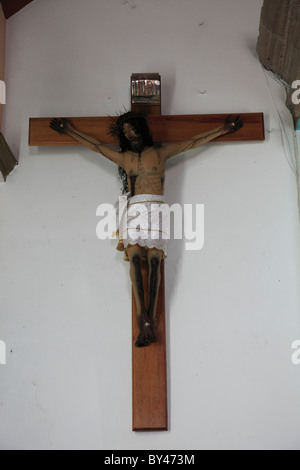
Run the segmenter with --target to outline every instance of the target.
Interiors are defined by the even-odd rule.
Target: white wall
[[[0,365],[0,449],[300,449],[300,366],[293,365],[291,343],[300,338],[299,293],[299,227],[296,178],[290,167],[294,163],[292,121],[284,105],[285,97],[281,86],[263,72],[255,52],[262,0],[51,0],[36,0],[8,21],[6,80],[7,98],[4,133],[14,153],[20,155],[20,163],[6,183],[0,186],[0,286],[0,339],[7,344],[7,365]],[[212,144],[177,159],[168,166],[166,192],[169,202],[205,203],[205,246],[201,252],[185,252],[183,242],[170,242],[166,279],[170,431],[157,433],[132,433],[131,428],[131,294],[127,267],[112,241],[100,242],[95,235],[97,205],[115,201],[120,193],[114,165],[84,148],[28,148],[28,117],[110,115],[129,106],[129,79],[132,72],[160,72],[163,82],[163,114],[265,112],[266,143]]]

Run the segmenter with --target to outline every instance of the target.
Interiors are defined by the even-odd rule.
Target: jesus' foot
[[[141,318],[139,322],[140,330],[141,332],[137,339],[136,343],[135,344],[136,347],[144,347],[149,345],[152,343],[157,341],[157,334],[153,322],[149,321],[145,321],[145,320]]]

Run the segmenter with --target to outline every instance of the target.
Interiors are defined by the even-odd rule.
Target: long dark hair
[[[120,152],[123,153],[132,150],[129,140],[125,136],[123,131],[123,127],[125,123],[130,124],[142,138],[144,146],[153,147],[154,144],[147,120],[144,114],[138,112],[130,111],[122,114],[118,116],[117,120],[112,123],[109,129],[111,135],[118,138],[120,146]],[[127,173],[123,168],[120,167],[118,168],[119,178],[122,184],[122,194],[123,194],[129,191]]]

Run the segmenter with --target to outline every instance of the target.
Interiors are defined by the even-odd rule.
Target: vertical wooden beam
[[[136,348],[135,343],[139,333],[136,304],[134,294],[132,294],[132,377],[133,431],[159,431],[168,430],[167,376],[166,347],[165,306],[165,283],[164,260],[161,264],[161,282],[159,290],[157,313],[157,327],[158,341],[144,348]],[[161,80],[159,74],[133,74],[131,78],[131,110],[138,112],[142,111],[148,115],[161,115]],[[146,306],[148,303],[148,283],[149,269],[147,261],[142,263],[142,272]]]
[[[159,291],[157,315],[157,327],[158,341],[147,347],[139,348],[135,347],[135,342],[139,334],[136,305],[135,299],[133,294],[132,309],[132,378],[133,398],[132,402],[133,406],[133,431],[157,431],[168,430],[167,378],[166,353],[165,300],[165,285],[164,262],[162,262],[161,271],[161,283]],[[148,301],[148,265],[145,261],[142,266],[143,279],[146,302]]]

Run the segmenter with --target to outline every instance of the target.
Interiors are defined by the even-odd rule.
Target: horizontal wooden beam
[[[224,122],[228,114],[209,114],[207,115],[184,115],[162,116],[148,116],[148,122],[155,142],[179,142],[202,132],[221,126]],[[29,128],[29,146],[36,146],[81,145],[65,134],[59,134],[51,129],[49,125],[51,118],[31,118]],[[109,117],[75,117],[73,118],[68,118],[73,125],[81,131],[99,140],[105,144],[117,144],[118,142],[109,135],[108,129],[110,125],[115,118]],[[263,113],[250,113],[246,114],[241,114],[245,125],[238,132],[218,138],[218,141],[263,141],[265,138]]]

